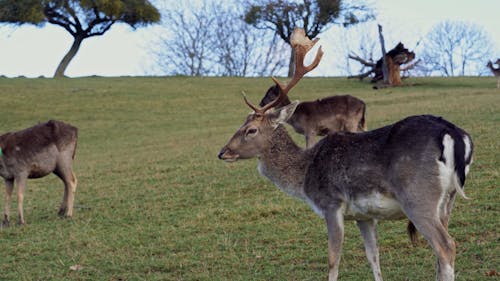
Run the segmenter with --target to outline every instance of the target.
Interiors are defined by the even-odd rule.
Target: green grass
[[[62,195],[63,185],[55,176],[29,181],[25,199],[25,227],[15,226],[17,214],[15,197],[12,206],[13,227],[0,229],[0,280],[325,280],[327,273],[327,240],[325,223],[305,204],[287,196],[258,174],[255,159],[228,164],[216,159],[218,151],[241,124],[249,111],[239,93],[244,89],[254,103],[258,102],[272,81],[267,78],[162,78],[0,79],[0,132],[18,130],[49,119],[61,119],[79,127],[79,140],[74,170],[79,180],[74,219],[61,219],[56,214]],[[470,132],[475,144],[475,158],[466,186],[466,193],[472,200],[456,199],[449,230],[457,243],[456,280],[493,280],[499,278],[485,276],[491,270],[500,271],[499,221],[500,111],[500,92],[493,77],[485,78],[424,78],[407,80],[405,87],[372,90],[370,84],[338,78],[306,78],[290,93],[291,99],[310,100],[329,95],[350,93],[367,102],[368,128],[374,128],[388,124],[409,115],[426,113],[440,115]],[[406,221],[381,222],[378,229],[382,271],[385,280],[433,280],[435,273],[435,256],[422,238],[419,247],[412,246],[406,235]],[[354,222],[346,222],[346,235],[340,271],[341,280],[369,280],[373,277],[364,255],[363,243]],[[74,265],[83,266],[80,271],[69,270]],[[300,143],[304,143],[302,136],[294,136]]]

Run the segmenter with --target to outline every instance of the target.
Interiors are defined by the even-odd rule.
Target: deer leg
[[[66,212],[67,208],[68,196],[69,186],[65,181],[64,184],[64,192],[62,201],[60,207],[58,211],[58,215],[61,216],[63,216]]]
[[[417,201],[413,193],[402,192],[396,195],[405,213],[418,231],[428,242],[437,258],[437,265],[436,280],[441,281],[454,281],[454,264],[456,253],[456,248],[455,243],[452,238],[448,233],[445,225],[448,221],[455,194],[447,194],[446,187],[441,187],[442,190],[438,191],[436,187],[431,181],[426,184],[422,183],[419,187],[413,186],[407,187],[407,190],[419,190],[423,192],[427,189],[427,200],[419,204],[413,204]]]
[[[67,165],[61,165],[66,168],[59,167],[53,172],[64,182],[64,193],[63,197],[58,213],[61,216],[65,215],[67,217],[72,217],[73,211],[75,191],[76,192],[77,181],[76,177],[73,172],[70,164]]]
[[[14,181],[12,180],[5,180],[5,185],[6,185],[5,189],[6,193],[4,211],[4,218],[2,223],[2,227],[8,227],[10,223],[10,209],[11,197],[14,186]]]
[[[336,208],[336,209],[326,212],[325,217],[328,233],[328,250],[329,270],[328,281],[336,281],[338,278],[340,260],[344,233],[344,219],[340,208]]]
[[[23,208],[24,194],[26,186],[27,176],[21,176],[23,177],[16,178],[15,182],[17,183],[17,188],[18,212],[18,225],[24,225],[25,223],[23,212]]]
[[[377,230],[376,232],[377,224],[377,220],[369,220],[367,221],[357,221],[357,224],[363,238],[366,252],[366,256],[371,267],[373,272],[375,281],[382,281],[382,277],[379,260],[379,253],[377,243]]]
[[[67,208],[66,217],[72,217],[73,213],[74,204],[74,200],[77,184],[77,179],[73,172],[71,172],[71,177],[69,183],[70,186],[69,191],[67,203]]]
[[[437,269],[436,280],[441,281],[454,281],[454,263],[456,252],[455,242],[448,233],[445,226],[442,223],[441,219],[436,217],[432,219],[429,217],[419,217],[412,219],[412,221],[419,232],[424,236],[431,246],[437,258]]]

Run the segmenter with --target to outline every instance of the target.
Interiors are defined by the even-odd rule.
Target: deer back
[[[463,187],[468,166],[471,162],[473,146],[469,135],[463,130],[441,118],[427,115],[409,117],[394,124],[371,131],[356,134],[352,133],[338,133],[327,136],[314,147],[315,154],[306,174],[304,191],[318,209],[325,210],[334,202],[348,202],[361,198],[365,198],[374,193],[382,194],[388,198],[395,198],[404,193],[419,193],[425,202],[425,196],[434,196],[441,193],[440,176],[440,165],[452,165],[460,188]],[[445,151],[446,135],[452,139],[452,155]]]
[[[288,123],[293,126],[296,131],[303,134],[307,132],[314,131],[318,135],[326,135],[333,132],[345,131],[354,132],[363,131],[365,126],[365,121],[366,107],[365,103],[361,100],[349,95],[340,95],[336,96],[332,96],[314,101],[300,102],[293,116],[289,119]]]
[[[54,169],[58,154],[66,150],[74,156],[77,139],[77,128],[71,125],[55,120],[51,120],[47,122],[38,124],[32,127],[16,132],[10,132],[0,136],[0,146],[2,149],[2,155],[0,158],[0,174],[8,178],[22,172],[30,173],[30,177],[40,177],[45,175]]]

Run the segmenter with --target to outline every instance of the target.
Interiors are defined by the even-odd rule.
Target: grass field
[[[255,159],[229,164],[217,159],[218,151],[241,124],[249,111],[239,93],[244,89],[254,103],[258,102],[272,81],[267,78],[140,78],[16,79],[0,78],[0,132],[18,130],[49,119],[62,119],[79,127],[79,140],[74,170],[79,180],[74,219],[61,219],[56,215],[63,191],[62,183],[54,176],[28,182],[24,205],[26,226],[15,226],[17,214],[15,197],[11,209],[13,227],[0,229],[0,280],[327,280],[327,240],[325,224],[307,205],[287,196],[258,174]],[[487,276],[500,270],[500,174],[500,92],[493,77],[483,78],[423,78],[406,80],[408,86],[374,91],[370,84],[341,78],[306,78],[290,93],[291,99],[310,100],[329,95],[350,93],[367,102],[367,127],[375,128],[391,123],[409,115],[429,113],[442,116],[468,131],[475,142],[475,158],[466,185],[466,193],[472,200],[457,198],[450,223],[450,233],[457,241],[456,280],[498,280],[499,276]],[[434,280],[435,258],[429,246],[422,239],[416,248],[406,238],[406,221],[380,222],[378,230],[382,272],[385,280]],[[346,235],[340,270],[341,280],[372,280],[372,274],[365,258],[363,244],[354,222],[346,222]],[[70,270],[73,265],[81,266],[80,270]],[[295,139],[303,144],[302,137],[295,135]]]

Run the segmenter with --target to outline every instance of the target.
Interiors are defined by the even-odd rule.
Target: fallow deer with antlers
[[[362,100],[350,95],[335,95],[313,101],[300,102],[293,114],[287,121],[294,129],[298,133],[304,135],[306,140],[306,147],[310,148],[316,143],[315,136],[324,136],[330,133],[343,131],[352,132],[366,131],[365,117],[366,113],[366,105]],[[280,88],[277,84],[269,88],[259,105],[262,107],[276,99],[280,94]],[[290,104],[291,102],[287,95],[284,95],[275,107],[279,108]]]
[[[454,280],[454,265],[456,246],[447,229],[453,203],[457,193],[464,197],[464,183],[472,161],[473,145],[471,138],[464,130],[441,118],[429,115],[412,116],[387,126],[367,132],[355,133],[342,132],[328,135],[311,148],[304,150],[295,144],[282,125],[293,115],[298,103],[294,102],[281,108],[271,110],[303,76],[317,65],[321,56],[321,48],[310,66],[304,67],[303,58],[315,43],[308,40],[303,31],[295,31],[291,41],[296,54],[296,71],[292,79],[286,86],[278,83],[282,94],[272,102],[260,108],[251,104],[245,96],[245,103],[254,110],[221,151],[217,157],[228,162],[255,157],[259,159],[258,170],[284,191],[307,202],[317,214],[325,219],[328,232],[329,281],[337,280],[344,232],[344,220],[355,220],[363,237],[367,256],[376,281],[382,280],[376,230],[377,220],[409,219],[430,244],[437,258],[437,280]]]

